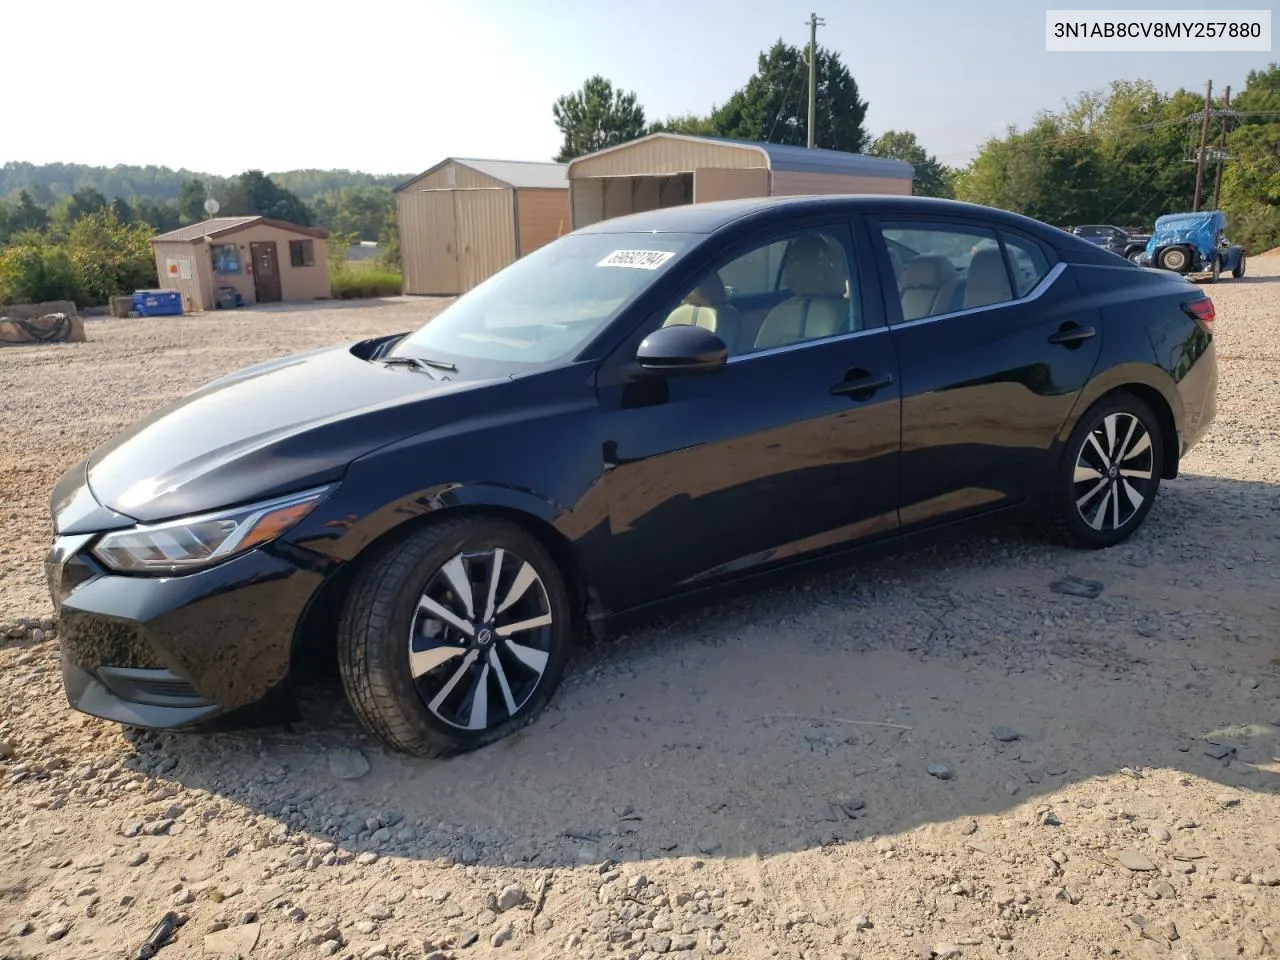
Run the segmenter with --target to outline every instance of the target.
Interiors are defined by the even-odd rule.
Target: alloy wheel
[[[1096,531],[1110,531],[1122,529],[1135,517],[1150,493],[1155,471],[1154,450],[1150,433],[1139,418],[1130,413],[1117,412],[1106,415],[1087,436],[1078,454],[1073,475],[1073,496],[1078,512],[1086,524]]]
[[[443,722],[460,730],[481,731],[513,717],[532,697],[548,667],[553,631],[553,617],[546,587],[534,567],[511,550],[495,549],[458,553],[432,575],[420,597],[411,622],[408,641],[408,664],[417,692],[432,713]]]

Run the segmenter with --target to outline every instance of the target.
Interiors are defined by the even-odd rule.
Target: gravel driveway
[[[440,301],[402,300],[190,318],[91,322],[87,344],[0,349],[0,619],[32,618],[0,651],[0,957],[119,959],[137,948],[167,910],[185,921],[159,959],[222,955],[254,958],[379,957],[693,958],[1269,957],[1280,944],[1280,411],[1280,256],[1250,258],[1250,277],[1213,286],[1222,374],[1216,424],[1131,542],[1098,554],[1053,547],[1017,531],[900,556],[703,610],[582,651],[540,722],[491,748],[444,763],[391,755],[359,731],[334,681],[318,680],[304,691],[303,720],[291,727],[185,737],[130,733],[65,708],[40,563],[48,541],[47,492],[59,472],[113,432],[224,371],[282,353],[416,326]],[[1099,582],[1093,600],[1054,590],[1066,575]]]

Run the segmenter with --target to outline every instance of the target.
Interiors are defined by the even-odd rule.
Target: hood
[[[339,479],[352,459],[431,425],[433,415],[424,405],[443,396],[472,391],[496,381],[442,381],[417,370],[366,362],[345,346],[308,352],[249,367],[212,382],[143,420],[97,449],[86,461],[88,484],[96,499],[110,510],[142,522],[152,522],[270,497]]]

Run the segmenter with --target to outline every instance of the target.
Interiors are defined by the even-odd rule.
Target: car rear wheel
[[[1054,494],[1053,527],[1061,536],[1078,545],[1090,548],[1110,547],[1126,539],[1142,524],[1158,492],[1163,461],[1163,440],[1159,423],[1150,406],[1132,394],[1120,393],[1097,402],[1079,421],[1065,445]]]
[[[496,518],[471,516],[443,520],[421,528],[383,551],[354,580],[339,626],[338,647],[340,670],[349,701],[363,725],[397,750],[420,756],[448,756],[488,744],[533,721],[545,706],[562,675],[572,635],[570,607],[563,577],[544,546],[523,528]]]
[[[1127,257],[1132,263],[1140,264],[1144,251],[1142,247],[1129,253]]]
[[[1159,264],[1162,268],[1179,273],[1184,273],[1189,269],[1191,261],[1190,252],[1184,247],[1177,246],[1167,248],[1159,254]]]
[[[1245,276],[1246,268],[1246,259],[1244,253],[1241,253],[1238,261],[1236,265],[1232,270],[1232,274],[1233,278],[1238,279]]]

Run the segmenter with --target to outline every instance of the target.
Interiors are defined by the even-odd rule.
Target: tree
[[[389,212],[395,208],[395,196],[389,188],[381,186],[359,186],[330,191],[317,198],[313,203],[316,224],[332,231],[344,233],[355,233],[360,240],[376,241]]]
[[[78,289],[88,303],[102,304],[114,295],[154,286],[158,281],[153,253],[150,244],[151,230],[144,224],[122,225],[111,208],[105,208],[75,221],[67,237],[66,250],[75,269]]]
[[[602,76],[596,75],[588,79],[580,90],[559,97],[552,107],[553,117],[563,136],[562,147],[555,160],[562,163],[582,155],[630,141],[644,135],[646,131],[644,112],[633,91],[614,90],[611,82]]]
[[[19,194],[10,214],[11,230],[15,233],[25,230],[43,231],[48,225],[49,221],[48,212],[41,206],[37,204],[31,193],[24,188]]]
[[[311,210],[299,197],[281,187],[259,170],[249,170],[236,177],[228,189],[226,201],[221,212],[231,216],[258,215],[308,226],[313,222]]]
[[[199,222],[208,216],[204,208],[207,197],[205,184],[195,177],[184,180],[180,189],[176,203],[177,211],[181,224],[185,225]]]
[[[920,196],[954,198],[953,178],[956,172],[938,162],[935,156],[928,154],[912,132],[889,130],[874,140],[867,151],[870,155],[902,160],[912,164],[914,168],[913,193]]]
[[[689,113],[682,115],[669,117],[663,121],[657,121],[650,125],[647,133],[657,133],[662,132],[695,136],[719,136],[720,132],[710,114],[705,116],[694,113]]]
[[[1229,136],[1228,147],[1231,158],[1224,166],[1221,206],[1227,214],[1229,231],[1233,241],[1243,243],[1249,252],[1260,253],[1280,244],[1280,88],[1280,65],[1273,63],[1266,70],[1249,71],[1244,89],[1232,102],[1232,110],[1240,112],[1239,125]]]
[[[808,69],[806,52],[779,39],[768,51],[760,54],[756,71],[744,86],[713,112],[712,121],[721,135],[741,139],[804,146],[807,142]],[[857,84],[837,53],[818,47],[817,56],[815,110],[815,147],[858,153],[864,149],[867,139],[863,126],[868,104],[859,97]]]

